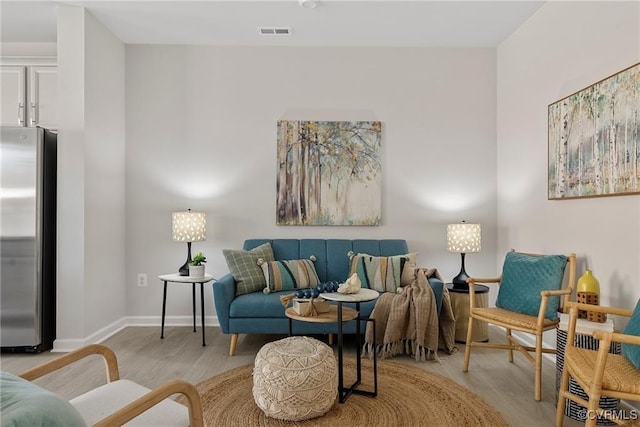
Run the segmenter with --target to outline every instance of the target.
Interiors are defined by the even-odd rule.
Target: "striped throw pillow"
[[[363,288],[369,288],[381,292],[396,292],[396,289],[402,285],[402,272],[404,267],[408,260],[408,255],[402,255],[383,257],[377,257],[366,254],[356,254],[351,259],[351,266],[349,276],[356,273],[360,279]]]
[[[303,288],[309,288],[317,286],[320,282],[312,260],[308,259],[295,260],[267,261],[260,264],[266,281],[266,287],[263,292],[267,293],[274,291],[289,290]]]

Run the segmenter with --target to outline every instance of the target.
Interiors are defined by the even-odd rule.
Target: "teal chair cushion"
[[[68,402],[55,394],[40,387],[35,384],[7,372],[0,372],[0,409],[2,426],[25,427],[66,427],[87,426],[80,413]]]
[[[513,252],[508,252],[505,258],[500,286],[496,306],[511,311],[534,316],[538,315],[542,298],[540,292],[544,290],[556,290],[561,289],[567,257],[563,255],[546,255],[536,256]],[[546,318],[553,320],[557,319],[557,313],[559,305],[559,297],[553,297],[549,299],[545,314]]]
[[[640,336],[640,300],[639,300],[626,327],[625,326],[624,334],[629,335]],[[626,343],[622,343],[622,355],[631,362],[636,368],[640,369],[640,346]]]

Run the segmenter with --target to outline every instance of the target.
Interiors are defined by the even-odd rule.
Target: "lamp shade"
[[[458,224],[449,224],[447,227],[447,252],[464,253],[479,252],[481,249],[481,228],[479,224],[456,223]]]
[[[174,241],[179,242],[197,242],[206,240],[206,214],[203,212],[193,212],[189,210],[185,212],[176,212],[172,213],[172,236]]]

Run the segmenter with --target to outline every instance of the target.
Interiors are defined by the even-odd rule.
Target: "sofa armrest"
[[[229,325],[230,307],[231,303],[235,297],[236,288],[235,281],[230,272],[213,283],[213,295],[217,318],[223,333],[228,334],[229,332]]]
[[[436,299],[437,312],[439,316],[441,311],[443,298],[444,284],[441,280],[434,276],[428,278],[428,281],[434,292]]]

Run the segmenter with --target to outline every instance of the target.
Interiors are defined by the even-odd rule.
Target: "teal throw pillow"
[[[237,250],[223,249],[223,253],[228,267],[236,282],[236,296],[263,290],[266,285],[266,281],[262,269],[258,263],[261,258],[264,261],[274,261],[274,256],[271,244],[267,242],[248,251],[242,250]]]
[[[2,426],[27,427],[39,426],[44,427],[67,427],[86,426],[86,423],[80,414],[69,402],[29,381],[6,372],[0,372],[0,409]]]
[[[361,287],[366,288],[373,289],[380,292],[396,292],[396,289],[402,286],[402,272],[409,259],[409,255],[385,256],[378,257],[365,254],[356,254],[351,259],[351,266],[349,276],[356,273],[361,282]]]
[[[561,288],[567,259],[565,255],[546,255],[536,256],[513,252],[508,252],[505,258],[496,306],[511,311],[534,316],[538,315],[542,298],[540,292],[546,290],[557,290]],[[550,297],[544,317],[553,320],[557,319],[557,313],[559,305],[559,297]]]
[[[622,355],[631,362],[636,368],[640,369],[640,345],[629,344],[627,343],[622,343]],[[626,327],[625,326],[624,334],[629,335],[640,336],[640,300],[639,300]]]
[[[266,261],[261,264],[261,266],[267,285],[263,292],[268,293],[272,291],[290,290],[302,288],[309,288],[317,286],[320,282],[314,265],[312,259],[302,259],[300,260]]]

